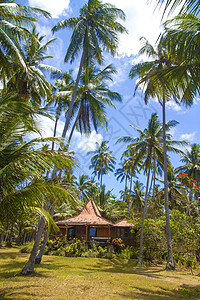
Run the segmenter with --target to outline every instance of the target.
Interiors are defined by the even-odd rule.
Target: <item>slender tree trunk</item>
[[[102,189],[103,181],[103,168],[101,167],[100,181],[100,189]]]
[[[61,105],[61,101],[60,99],[58,106],[56,114],[56,118],[54,128],[53,137],[57,137],[56,136],[57,127],[60,115]],[[54,149],[54,144],[56,143],[52,142],[52,152]]]
[[[29,275],[33,273],[34,272],[35,260],[35,259],[37,255],[41,239],[42,236],[45,223],[45,221],[41,216],[39,221],[38,228],[38,229],[35,240],[34,245],[32,250],[28,261],[24,267],[23,268],[21,272],[22,275]],[[48,200],[45,206],[45,210],[48,211],[48,210],[50,203]]]
[[[65,139],[67,131],[69,127],[70,120],[72,113],[73,108],[75,100],[78,87],[79,81],[80,81],[80,77],[82,72],[84,59],[85,57],[85,50],[83,49],[82,55],[79,67],[79,69],[76,80],[75,85],[73,92],[71,101],[69,107],[65,123],[62,135]]]
[[[127,181],[128,175],[126,173],[125,182],[124,195],[123,201],[124,200],[125,202],[126,193],[127,185]]]
[[[163,96],[163,103],[162,107],[163,117],[163,142],[164,162],[164,189],[165,205],[166,225],[167,241],[168,257],[166,266],[166,270],[174,270],[175,268],[174,263],[172,250],[171,235],[170,221],[169,208],[169,204],[168,185],[168,179],[167,160],[167,156],[166,137],[166,130],[165,111],[165,99]]]
[[[133,178],[132,173],[132,169],[131,171],[130,185],[129,195],[128,202],[128,209],[127,218],[129,218],[130,202],[132,188],[132,176]]]
[[[3,245],[4,238],[6,227],[4,224],[2,235],[1,233],[0,242],[0,247],[4,246]]]
[[[143,214],[142,224],[141,228],[140,241],[140,247],[139,258],[138,263],[142,264],[143,262],[143,247],[144,231],[144,222],[146,217],[148,206],[148,196],[149,186],[150,172],[151,168],[150,170],[151,162],[151,152],[150,154],[150,159],[149,168],[147,176],[146,190],[145,194],[145,198]]]
[[[49,232],[48,229],[44,238],[43,244],[38,255],[37,256],[35,260],[35,264],[40,264],[41,261],[43,256],[44,252],[49,236]],[[55,208],[55,202],[54,202],[51,209],[50,215],[53,216]]]
[[[154,204],[155,200],[155,184],[156,176],[155,178],[156,172],[156,168],[155,159],[155,155],[154,157],[154,161],[153,176],[153,192],[152,196],[153,210],[153,218],[155,218],[155,208]]]
[[[80,116],[81,110],[81,106],[80,106],[76,119],[71,130],[68,140],[68,145],[69,145],[74,132],[76,126],[79,118]]]

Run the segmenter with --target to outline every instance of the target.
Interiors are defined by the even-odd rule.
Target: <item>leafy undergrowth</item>
[[[140,267],[136,265],[136,260],[110,260],[97,258],[44,256],[43,261],[40,266],[36,267],[33,275],[26,277],[19,275],[21,270],[29,255],[23,253],[19,253],[19,249],[6,249],[4,248],[0,250],[0,299],[68,299],[72,300],[83,299],[163,299],[181,299],[185,298],[196,299],[200,299],[200,277],[192,275],[186,272],[170,272],[164,271],[164,266],[158,266],[148,265]]]

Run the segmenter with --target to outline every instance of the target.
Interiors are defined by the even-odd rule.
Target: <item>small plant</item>
[[[125,246],[125,245],[122,240],[121,238],[116,238],[112,240],[112,244],[113,242],[115,252],[117,253],[121,252],[121,251]]]

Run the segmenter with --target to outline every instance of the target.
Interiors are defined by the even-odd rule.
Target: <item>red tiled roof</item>
[[[113,225],[112,222],[109,221],[103,218],[100,213],[96,205],[93,200],[94,199],[90,199],[87,204],[81,212],[80,214],[74,217],[69,218],[65,220],[62,220],[55,223],[58,225],[87,225],[85,224],[92,225]]]
[[[134,224],[130,222],[129,223],[127,219],[122,219],[124,220],[119,221],[114,224],[114,226],[119,227],[130,227],[134,226]]]

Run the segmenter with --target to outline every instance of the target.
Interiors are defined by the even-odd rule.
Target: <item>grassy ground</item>
[[[137,267],[135,261],[116,261],[104,259],[86,258],[76,258],[45,256],[41,265],[36,267],[34,275],[24,277],[19,275],[20,271],[26,262],[28,255],[19,253],[19,249],[3,249],[0,249],[0,299],[68,299],[72,300],[97,299],[106,299],[110,300],[115,299],[179,299],[187,298],[194,299],[200,299],[200,277],[191,275],[186,272],[168,272],[163,270],[164,266],[155,266]]]

